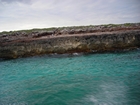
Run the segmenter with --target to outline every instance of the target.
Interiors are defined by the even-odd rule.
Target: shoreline
[[[114,54],[118,53],[117,54],[121,53],[125,53],[129,52],[127,53],[135,51],[140,51],[140,47],[138,48],[124,49],[120,49],[113,51],[98,52],[94,51],[96,52],[82,52],[76,53],[78,52],[70,53],[65,53],[61,54],[57,53],[47,54],[43,54],[31,56],[20,57],[16,58],[17,59],[28,58],[33,58],[36,57],[34,58],[42,57],[57,58],[61,58],[65,57],[63,58],[68,57],[78,57],[84,55],[96,54],[94,55],[99,54]],[[0,58],[0,62],[10,60],[16,59],[15,58]]]

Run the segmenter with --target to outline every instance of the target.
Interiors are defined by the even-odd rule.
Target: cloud
[[[105,0],[107,1],[101,0],[63,0],[65,1],[59,0],[1,0],[0,3],[0,13],[1,11],[0,18],[0,31],[9,30],[16,30],[20,29],[37,28],[52,27],[65,26],[80,25],[101,24],[118,23],[133,22],[140,22],[140,15],[139,11],[140,7],[140,1],[138,0],[124,0],[120,1],[116,0]]]
[[[31,0],[0,0],[1,4],[2,2],[5,3],[13,3],[17,2],[26,3],[26,4],[31,3]]]

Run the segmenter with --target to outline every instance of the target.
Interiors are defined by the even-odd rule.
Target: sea
[[[130,51],[124,51],[103,53],[85,54],[81,53],[65,54],[58,54],[38,56],[25,58],[21,58],[8,60],[0,60],[0,105],[140,105],[140,49]]]

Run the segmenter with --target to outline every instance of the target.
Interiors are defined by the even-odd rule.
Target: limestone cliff
[[[108,27],[106,28],[102,27],[98,29],[88,29],[84,32],[83,29],[76,29],[72,31],[69,31],[65,29],[61,30],[58,31],[58,29],[54,31],[37,32],[25,33],[22,32],[17,34],[18,33],[13,33],[8,36],[9,35],[1,35],[0,38],[0,58],[14,58],[30,56],[43,54],[60,53],[64,53],[83,52],[97,52],[114,51],[120,49],[127,49],[136,48],[140,47],[140,24],[133,24],[129,26],[131,27],[114,27],[116,28]]]

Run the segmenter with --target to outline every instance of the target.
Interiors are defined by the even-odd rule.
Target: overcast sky
[[[118,24],[121,23],[140,22],[140,0],[0,0],[0,31],[20,30],[23,29],[41,28],[54,27],[65,26],[86,25],[108,24],[110,23]]]

